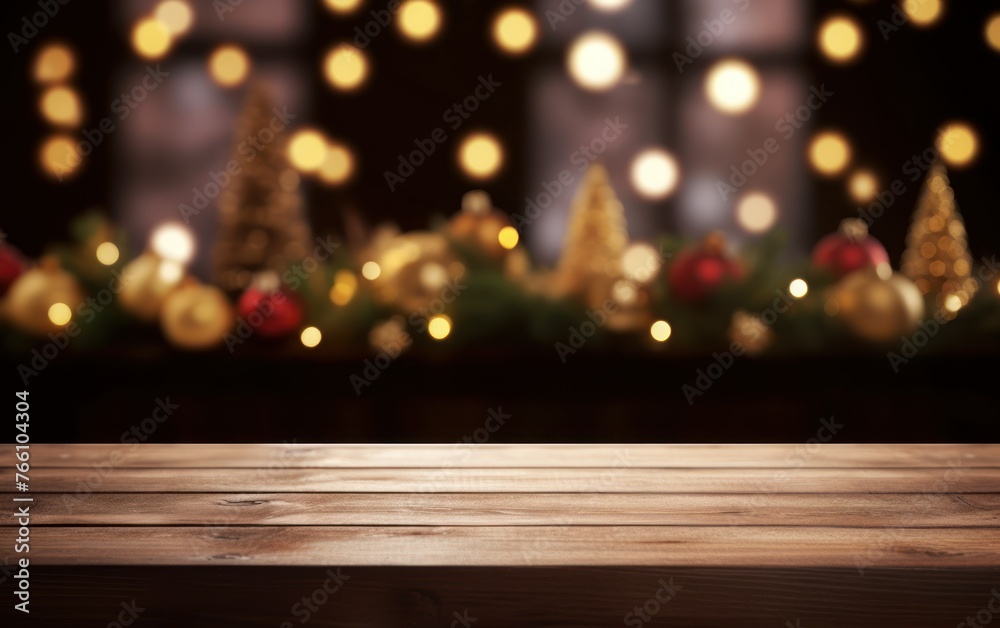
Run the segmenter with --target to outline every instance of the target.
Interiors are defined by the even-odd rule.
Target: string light
[[[498,47],[505,52],[512,55],[523,54],[532,48],[537,40],[538,32],[537,22],[533,14],[526,10],[518,7],[512,7],[504,10],[495,17],[492,29],[493,38]]]
[[[519,239],[519,234],[516,228],[509,226],[505,226],[499,231],[498,240],[502,248],[509,250],[514,249],[518,243]]]
[[[146,18],[138,22],[133,29],[131,39],[133,48],[138,55],[144,58],[154,60],[163,57],[169,50],[172,42],[170,33],[165,25],[155,18]]]
[[[617,39],[603,32],[593,31],[582,35],[574,41],[569,50],[567,60],[567,67],[571,77],[580,86],[588,90],[601,91],[609,89],[620,81],[624,73],[627,63],[625,50]]]
[[[69,323],[72,317],[72,311],[70,307],[64,303],[58,302],[50,306],[47,313],[49,319],[53,324],[61,327]]]
[[[42,94],[40,105],[41,111],[46,120],[55,125],[66,126],[76,126],[80,123],[82,116],[82,105],[79,97],[73,89],[63,86],[51,87]]]
[[[178,223],[167,223],[160,226],[153,232],[150,242],[151,249],[163,259],[181,264],[185,264],[191,260],[194,254],[195,248],[194,238],[189,230]]]
[[[250,59],[243,49],[234,45],[224,45],[215,49],[209,59],[208,67],[210,75],[217,84],[223,87],[235,87],[243,83],[249,74],[250,66]]]
[[[503,150],[499,141],[495,136],[485,133],[474,133],[464,138],[459,148],[459,163],[465,174],[474,179],[487,179],[495,176],[503,164]]]
[[[665,320],[657,320],[650,326],[650,333],[653,339],[658,342],[664,342],[669,339],[672,332],[671,326]]]
[[[789,292],[793,298],[803,298],[808,292],[808,285],[806,281],[800,278],[797,278],[790,282],[789,287]]]
[[[705,82],[705,89],[708,100],[719,111],[729,114],[741,114],[749,110],[757,102],[760,91],[760,81],[756,70],[746,62],[736,59],[725,59],[716,62],[708,72]]]
[[[866,170],[857,170],[851,177],[848,183],[848,190],[852,199],[859,203],[867,202],[875,198],[877,191],[877,181],[873,174]]]
[[[324,72],[327,82],[335,89],[347,92],[358,89],[365,81],[368,75],[368,60],[364,53],[354,46],[347,44],[340,44],[329,51],[325,57],[324,66]]]
[[[35,80],[41,83],[56,83],[66,81],[72,74],[75,68],[75,61],[72,51],[67,47],[61,44],[48,44],[39,53],[34,63],[33,72]]]
[[[448,336],[451,332],[452,326],[452,321],[447,315],[436,315],[429,320],[427,329],[430,336],[437,340],[442,340]]]
[[[762,233],[767,231],[775,224],[778,213],[775,203],[771,197],[761,192],[749,192],[741,197],[736,208],[736,218],[741,227],[749,233]]]
[[[324,137],[316,130],[305,129],[295,133],[289,142],[288,151],[288,157],[293,166],[303,172],[315,172],[322,166],[327,154],[327,146]]]
[[[633,160],[631,168],[631,181],[636,190],[643,196],[650,199],[661,199],[670,195],[676,187],[679,177],[679,170],[676,159],[667,151],[660,149],[650,149],[641,153]]]
[[[166,0],[158,5],[154,14],[155,19],[163,25],[171,36],[178,36],[187,32],[191,26],[193,19],[193,13],[188,3],[181,0]]]
[[[823,132],[815,136],[809,146],[809,158],[812,165],[820,174],[831,176],[838,174],[849,164],[851,156],[850,146],[846,138],[841,134],[834,132]]]
[[[818,35],[818,44],[821,52],[831,61],[837,63],[846,63],[856,58],[863,47],[863,33],[855,20],[845,16],[836,16],[827,19],[820,27]]]
[[[118,261],[120,254],[118,247],[113,242],[102,242],[96,249],[96,257],[100,263],[107,266],[111,266]]]
[[[959,167],[965,166],[974,160],[978,152],[978,139],[975,130],[967,124],[962,122],[954,122],[947,125],[940,130],[937,142],[937,148],[945,162],[952,166]]]
[[[402,34],[408,39],[415,42],[422,43],[430,40],[435,37],[440,28],[442,20],[441,10],[436,3],[429,0],[406,0],[399,8],[397,23]]]
[[[46,173],[60,180],[73,174],[81,164],[82,160],[73,139],[65,135],[54,135],[47,139],[41,146],[39,154],[40,165]]]

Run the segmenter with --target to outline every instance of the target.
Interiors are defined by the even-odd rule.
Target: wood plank
[[[430,566],[572,566],[577,565],[797,567],[855,567],[859,564],[882,567],[995,567],[1000,564],[1000,528],[900,528],[616,526],[363,527],[343,526],[78,527],[43,527],[32,529],[32,565],[139,565]]]
[[[542,568],[344,568],[344,585],[309,614],[307,626],[367,628],[439,628],[452,624],[455,611],[477,618],[474,628],[559,626],[585,628],[643,624],[625,622],[635,608],[654,598],[664,579],[680,587],[671,600],[657,609],[650,626],[781,628],[788,622],[807,628],[860,628],[894,626],[955,626],[985,608],[1000,577],[1000,570],[950,569],[866,569],[863,578],[856,569],[802,568]],[[143,610],[135,626],[162,628],[196,625],[213,626],[302,625],[302,597],[312,595],[327,579],[326,567],[78,567],[37,567],[32,567],[32,625],[103,626],[117,617],[122,602],[134,600]],[[14,614],[8,603],[0,607],[0,622]]]
[[[598,469],[581,468],[525,469],[409,469],[332,468],[328,469],[192,469],[109,468],[32,468],[31,475],[33,493],[158,492],[232,493],[237,492],[424,492],[503,493],[512,492],[675,493],[1000,493],[1000,468],[932,469],[716,469],[666,469],[644,468]]]
[[[685,525],[905,527],[1000,527],[1000,494],[933,495],[917,494],[738,495],[734,494],[512,494],[286,493],[247,493],[135,494],[96,493],[80,495],[36,494],[31,525],[191,525],[224,523],[228,525],[410,525],[435,526],[640,525]]]
[[[430,444],[408,445],[330,444],[273,445],[269,444],[41,444],[32,446],[32,464],[37,467],[87,467],[110,464],[119,467],[201,467],[256,468],[275,464],[287,468],[332,467],[388,468],[495,467],[606,467],[657,468],[752,467],[873,468],[930,467],[1000,467],[1000,444],[914,444],[894,445],[872,444],[736,444],[732,445],[672,444]],[[13,464],[13,451],[8,449],[0,452],[0,462],[5,467]]]

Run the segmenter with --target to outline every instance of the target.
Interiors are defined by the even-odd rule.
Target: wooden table
[[[305,615],[316,626],[577,626],[646,625],[727,626],[954,626],[991,607],[1000,626],[1000,445],[142,445],[34,445],[31,449],[31,619],[74,625],[107,625],[133,602],[142,626],[299,625]],[[5,554],[13,564],[14,520],[4,517]],[[9,451],[3,466],[14,465]]]

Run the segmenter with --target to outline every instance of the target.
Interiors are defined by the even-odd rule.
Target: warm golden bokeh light
[[[96,257],[101,264],[108,266],[112,265],[117,262],[120,256],[120,252],[117,246],[111,242],[102,242],[96,249]]]
[[[875,198],[878,184],[876,179],[870,171],[864,170],[859,170],[852,174],[848,182],[848,190],[851,197],[855,202],[862,203],[867,202]]]
[[[189,4],[182,0],[166,0],[158,5],[154,14],[155,19],[163,25],[171,36],[178,36],[187,32],[191,27],[193,20],[193,12]]]
[[[245,81],[250,71],[251,62],[248,56],[242,48],[234,45],[224,45],[215,49],[209,59],[208,66],[210,76],[219,85],[223,87],[237,87]]]
[[[736,206],[736,220],[743,229],[750,233],[762,233],[772,228],[777,219],[778,212],[774,200],[768,195],[761,192],[749,192],[741,197]]]
[[[72,317],[72,311],[70,307],[64,303],[59,302],[50,306],[47,313],[49,319],[54,325],[63,326],[69,323]]]
[[[963,122],[953,122],[945,126],[940,130],[936,146],[943,160],[949,165],[956,167],[965,166],[974,160],[978,153],[978,137],[976,131],[969,125]]]
[[[650,333],[653,339],[659,342],[665,342],[670,336],[672,332],[671,326],[665,320],[657,320],[650,326]]]
[[[450,334],[452,327],[451,319],[447,316],[443,315],[438,315],[431,318],[428,323],[428,332],[432,338],[439,340],[446,338]]]
[[[809,160],[815,170],[821,174],[831,176],[835,175],[843,171],[849,163],[851,158],[851,150],[847,139],[839,133],[833,132],[823,132],[816,135],[812,140],[809,147]]]
[[[940,18],[944,8],[942,0],[905,0],[899,4],[906,15],[915,26],[921,27],[928,26],[936,22]]]
[[[606,90],[614,86],[621,80],[627,65],[627,58],[625,50],[618,40],[604,32],[592,31],[582,35],[575,40],[569,49],[567,59],[567,68],[572,79],[581,87],[595,91]]]
[[[660,269],[662,261],[659,252],[649,244],[641,242],[637,242],[630,245],[622,254],[621,263],[622,273],[626,279],[641,284],[649,283],[656,276]]]
[[[153,60],[161,58],[169,51],[172,41],[171,36],[166,26],[154,18],[147,18],[140,21],[134,26],[131,37],[132,47],[138,55],[144,58]]]
[[[536,43],[538,35],[538,27],[536,19],[532,13],[522,8],[512,7],[504,10],[496,16],[493,23],[492,32],[493,38],[498,47],[506,53],[515,55],[524,53],[531,49]]]
[[[676,159],[667,151],[660,149],[651,149],[641,152],[632,162],[630,171],[632,184],[638,193],[648,199],[662,199],[670,195],[676,187],[679,177],[679,170]]]
[[[324,0],[325,5],[331,12],[342,14],[349,14],[358,10],[363,4],[363,0]]]
[[[354,172],[354,157],[350,150],[344,145],[331,141],[326,147],[324,159],[318,170],[318,175],[323,182],[329,185],[339,185],[349,180]]]
[[[368,75],[368,60],[364,53],[354,46],[347,44],[341,44],[328,51],[324,63],[324,72],[327,82],[335,89],[342,91],[353,91],[364,83]]]
[[[789,283],[789,293],[795,298],[803,298],[808,292],[808,285],[805,280],[798,278]]]
[[[611,12],[620,10],[631,3],[632,0],[590,0],[590,4],[599,10]]]
[[[856,58],[862,50],[864,39],[862,30],[854,19],[844,16],[836,16],[827,19],[820,27],[818,35],[818,45],[823,55],[833,62],[846,63]]]
[[[41,83],[52,83],[66,81],[72,74],[75,68],[75,61],[72,51],[67,47],[61,44],[47,44],[40,52],[36,58],[33,69],[33,73],[35,80]]]
[[[1000,13],[996,13],[989,18],[984,29],[984,36],[988,45],[996,51],[1000,52]]]
[[[67,126],[71,127],[79,125],[83,116],[81,101],[78,95],[73,89],[63,86],[48,88],[41,96],[40,107],[43,116],[49,123],[59,126]]]
[[[180,264],[185,264],[193,258],[195,250],[195,242],[191,231],[178,223],[167,223],[155,228],[150,241],[150,248],[162,259]]]
[[[709,101],[717,110],[729,114],[741,114],[747,111],[755,105],[758,99],[760,91],[760,81],[756,70],[750,65],[742,60],[732,59],[724,59],[715,63],[709,71],[705,80],[705,92]]]
[[[351,270],[343,269],[336,272],[334,276],[334,282],[329,295],[331,300],[335,305],[342,306],[348,304],[353,298],[357,290],[358,284],[356,275]]]
[[[396,18],[400,32],[409,40],[420,43],[428,41],[438,33],[442,20],[441,8],[435,3],[430,0],[406,0],[400,7]]]
[[[361,273],[365,279],[372,281],[378,278],[381,274],[381,269],[378,263],[372,261],[368,261],[362,266]]]
[[[467,176],[477,179],[487,179],[496,175],[503,165],[503,147],[495,136],[485,133],[475,133],[466,137],[459,146],[458,159],[460,167]]]
[[[300,340],[303,345],[308,348],[313,348],[319,345],[322,339],[322,334],[320,330],[313,326],[304,328],[300,335]]]
[[[322,166],[327,154],[327,146],[326,141],[322,134],[314,130],[307,129],[297,131],[290,140],[288,147],[288,156],[291,163],[294,167],[303,172],[315,172]]]
[[[498,240],[502,248],[510,250],[517,246],[519,239],[519,233],[513,226],[505,226],[499,231]]]
[[[56,135],[47,139],[42,145],[39,153],[40,165],[46,173],[59,179],[71,175],[81,165],[82,161],[74,141],[71,137],[64,135]]]

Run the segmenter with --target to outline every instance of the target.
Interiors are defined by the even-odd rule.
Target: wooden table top
[[[1000,565],[1000,445],[186,445],[31,445],[32,565],[309,566],[589,566],[762,567],[994,568]],[[2,454],[4,467],[14,465],[12,447]],[[14,525],[6,516],[0,526]]]

